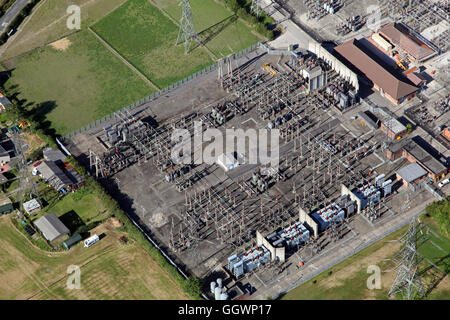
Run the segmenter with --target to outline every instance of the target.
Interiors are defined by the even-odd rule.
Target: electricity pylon
[[[192,40],[199,42],[198,34],[193,23],[192,12],[189,0],[182,0],[179,4],[182,8],[182,15],[180,21],[180,28],[178,37],[176,42],[176,46],[177,45],[184,41],[185,51],[186,55],[189,51],[189,47]]]
[[[41,206],[42,204],[39,194],[35,185],[33,181],[32,182],[32,177],[28,168],[26,158],[24,154],[23,147],[23,143],[17,132],[12,135],[12,140],[14,144],[15,151],[17,159],[17,162],[16,162],[19,180],[19,186],[16,198],[19,203],[20,210],[23,206],[23,203],[26,202],[26,198],[29,197],[38,201]]]
[[[427,240],[424,236],[424,233],[422,229],[422,225],[414,219],[410,224],[408,231],[405,233],[399,241],[402,243],[402,247],[399,253],[392,259],[396,266],[395,268],[397,275],[391,288],[388,294],[390,296],[397,293],[401,293],[404,300],[408,300],[419,299],[425,296],[425,292],[422,283],[421,278],[418,272],[419,256],[417,248]]]

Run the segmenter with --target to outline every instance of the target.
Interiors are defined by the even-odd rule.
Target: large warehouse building
[[[374,88],[393,103],[398,104],[402,102],[406,99],[408,100],[415,96],[418,89],[417,87],[400,78],[384,67],[366,47],[356,39],[353,39],[335,47],[334,49],[343,60],[362,74],[372,82]]]
[[[379,29],[379,34],[386,39],[391,43],[405,51],[409,55],[411,59],[417,63],[422,62],[432,57],[438,53],[431,48],[423,41],[419,39],[415,36],[411,34],[407,27],[399,23],[390,23],[383,26]]]

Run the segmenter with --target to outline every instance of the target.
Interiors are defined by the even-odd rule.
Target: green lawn
[[[68,15],[66,11],[69,5],[78,5],[81,9],[81,28],[84,29],[88,26],[94,23],[123,3],[128,0],[46,0],[37,5],[31,18],[28,23],[21,25],[21,31],[16,37],[13,43],[8,42],[8,47],[2,57],[3,60],[28,51],[56,40],[75,31],[67,28],[66,23]]]
[[[191,5],[194,24],[201,39],[208,48],[219,58],[244,49],[251,46],[261,40],[242,22],[236,19],[236,17],[232,17],[233,13],[221,5],[212,0],[191,0]],[[171,16],[174,20],[179,21],[181,17],[181,9],[178,5],[179,0],[153,0],[156,4]]]
[[[18,92],[18,97],[33,103],[36,112],[45,117],[51,127],[55,129],[57,133],[63,135],[73,131],[136,101],[150,94],[154,91],[141,79],[122,62],[105,48],[89,31],[82,31],[68,38],[71,44],[65,51],[60,51],[48,46],[40,50],[36,50],[16,60],[10,77],[5,86],[9,92]]]
[[[130,62],[160,88],[165,87],[194,73],[210,65],[213,61],[204,48],[197,48],[185,56],[183,45],[175,46],[178,34],[178,27],[157,8],[150,4],[148,0],[131,0],[93,26],[95,31]]]
[[[89,189],[83,188],[74,193],[70,193],[66,195],[60,200],[58,200],[58,195],[54,189],[42,182],[38,187],[38,191],[42,200],[44,201],[45,205],[44,209],[31,215],[30,217],[33,221],[46,214],[53,213],[62,219],[64,224],[73,232],[83,224],[92,226],[104,220],[110,216],[110,212],[105,207],[102,201],[97,197],[91,193],[89,193]]]

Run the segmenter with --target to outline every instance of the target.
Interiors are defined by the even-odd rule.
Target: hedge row
[[[437,222],[441,232],[450,237],[450,196],[447,196],[443,201],[437,201],[433,202],[427,206],[425,210],[426,214],[430,216]]]
[[[16,0],[8,0],[4,1],[4,2],[0,4],[0,16],[3,16],[6,12],[12,5]]]
[[[258,17],[251,13],[251,1],[239,0],[222,0],[226,7],[230,9],[239,17],[254,27],[257,32],[265,36],[269,40],[274,40],[274,32],[268,28],[275,22],[273,18],[269,17],[263,12],[261,10],[261,15]]]

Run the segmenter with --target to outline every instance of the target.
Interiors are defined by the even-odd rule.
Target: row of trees
[[[259,33],[263,35],[269,40],[274,40],[274,33],[271,29],[271,25],[275,22],[273,18],[269,17],[262,11],[260,17],[253,15],[250,10],[252,1],[242,0],[222,0],[222,2],[238,16],[251,25],[255,27],[255,30]]]
[[[450,236],[450,196],[448,196],[443,201],[437,201],[432,203],[426,207],[425,211],[427,215],[432,217],[438,224],[440,229],[445,235]]]

